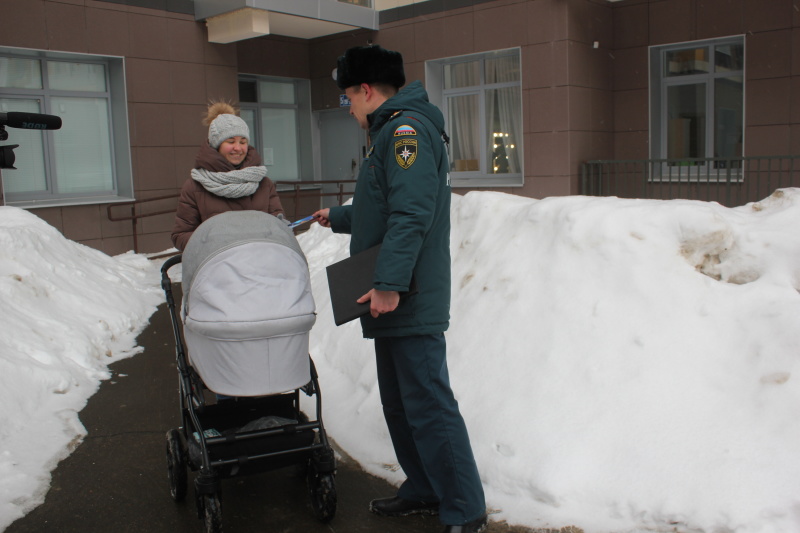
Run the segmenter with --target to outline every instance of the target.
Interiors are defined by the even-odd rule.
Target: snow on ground
[[[800,304],[800,189],[784,189],[757,203],[730,209],[709,202],[570,197],[537,200],[486,191],[453,196],[451,329],[447,333],[451,379],[470,432],[493,518],[534,527],[577,525],[589,533],[656,531],[774,533],[800,532]],[[107,364],[138,352],[135,339],[162,298],[156,264],[135,253],[111,257],[69,241],[29,212],[3,206],[0,211],[0,286],[5,333],[0,341],[0,390],[5,406],[0,435],[0,530],[41,502],[49,485],[49,472],[86,434],[76,414],[108,375]],[[401,480],[382,417],[375,376],[372,342],[362,339],[358,323],[333,326],[324,267],[347,256],[349,238],[315,225],[299,239],[307,256],[319,315],[311,337],[311,351],[320,375],[328,433],[368,471],[397,483]]]

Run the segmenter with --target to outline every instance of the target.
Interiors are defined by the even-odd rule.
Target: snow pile
[[[76,414],[98,388],[100,380],[108,378],[107,364],[138,353],[136,338],[164,296],[160,290],[158,268],[142,256],[131,253],[112,258],[98,251],[65,239],[59,232],[31,213],[12,207],[0,207],[0,320],[4,326],[0,340],[0,403],[4,406],[0,429],[0,530],[41,503],[48,488],[51,470],[87,435]]]
[[[588,532],[689,530],[786,533],[800,530],[800,255],[800,189],[786,189],[758,203],[732,209],[708,202],[571,197],[536,200],[483,191],[454,197],[451,241],[453,273],[452,322],[447,335],[452,383],[471,434],[474,449],[494,517],[534,527],[576,525]],[[401,481],[380,409],[371,342],[361,339],[359,324],[333,327],[323,267],[346,256],[348,238],[316,226],[300,238],[309,259],[319,316],[312,334],[312,354],[318,367],[325,396],[327,426],[334,438],[370,472],[396,482]]]

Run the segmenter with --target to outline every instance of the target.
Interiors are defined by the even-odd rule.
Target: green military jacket
[[[373,287],[377,290],[407,292],[413,275],[419,292],[402,300],[396,310],[376,318],[367,315],[361,319],[364,336],[368,338],[430,334],[444,332],[449,324],[450,290],[450,206],[451,194],[448,176],[448,157],[443,139],[444,118],[440,110],[429,102],[427,94],[418,80],[405,87],[369,115],[371,147],[360,169],[352,205],[330,208],[331,226],[334,232],[351,234],[350,253],[354,255],[376,244],[383,243],[373,279]]]

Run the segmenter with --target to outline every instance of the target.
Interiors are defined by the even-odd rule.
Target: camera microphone
[[[59,116],[43,114],[20,112],[0,112],[0,127],[7,126],[14,128],[41,130],[56,130],[61,128],[62,124],[62,120]]]

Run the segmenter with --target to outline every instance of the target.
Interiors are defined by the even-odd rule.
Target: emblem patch
[[[411,126],[407,125],[402,125],[395,130],[394,135],[395,136],[416,135],[416,131]]]
[[[417,155],[417,139],[403,139],[395,141],[395,154],[397,162],[402,169],[407,169],[415,162]]]

